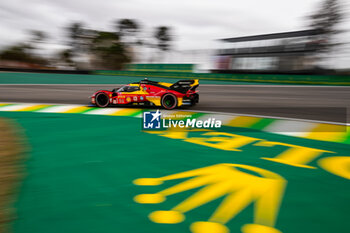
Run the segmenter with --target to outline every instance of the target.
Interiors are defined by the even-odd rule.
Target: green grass
[[[285,149],[281,146],[269,147],[256,146],[252,143],[242,147],[240,151],[226,151],[191,143],[178,139],[172,139],[141,131],[141,119],[126,117],[94,116],[71,114],[57,114],[0,112],[0,116],[14,119],[24,130],[31,149],[29,157],[25,164],[26,174],[16,206],[18,217],[13,225],[13,233],[25,233],[29,232],[42,233],[74,233],[78,232],[91,233],[127,232],[132,233],[189,232],[191,222],[207,220],[220,203],[220,199],[204,205],[187,213],[185,221],[178,224],[155,224],[146,217],[154,210],[169,210],[194,193],[195,189],[171,196],[163,203],[152,205],[135,204],[133,197],[142,193],[154,193],[179,182],[169,181],[160,186],[136,186],[131,182],[135,179],[145,177],[160,177],[220,163],[244,164],[259,167],[277,173],[285,178],[288,182],[277,221],[276,228],[285,233],[307,233],[311,232],[326,233],[332,232],[343,233],[349,232],[348,217],[350,198],[350,186],[348,180],[331,174],[318,167],[316,160],[310,163],[317,170],[290,166],[261,159],[261,157],[275,157]],[[271,134],[252,130],[241,130],[236,128],[224,127],[221,131],[262,139],[333,151],[337,154],[326,153],[319,158],[330,156],[349,156],[350,145],[322,142]],[[253,205],[250,205],[227,224],[231,232],[239,232],[242,225],[253,222]],[[191,136],[200,136],[200,131]]]

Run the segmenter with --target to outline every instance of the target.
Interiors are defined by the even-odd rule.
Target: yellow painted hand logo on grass
[[[281,233],[274,227],[285,188],[286,182],[283,178],[277,174],[261,168],[246,165],[234,164],[219,164],[211,166],[157,178],[142,178],[134,180],[134,185],[151,186],[161,185],[164,181],[188,178],[189,179],[171,187],[154,194],[141,194],[134,197],[135,202],[143,204],[157,204],[165,201],[167,196],[193,189],[204,187],[170,210],[153,211],[149,216],[150,220],[156,223],[165,224],[174,224],[182,222],[185,218],[185,213],[191,210],[221,197],[225,197],[224,199],[211,216],[208,221],[198,221],[191,224],[190,228],[193,233],[228,233],[229,229],[225,225],[251,203],[255,201],[254,210],[254,223],[242,226],[242,233]]]

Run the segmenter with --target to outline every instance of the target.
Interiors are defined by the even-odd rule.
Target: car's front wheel
[[[107,107],[109,104],[109,98],[107,94],[103,93],[99,93],[95,96],[95,100],[96,106],[101,107]]]
[[[177,107],[178,101],[176,96],[172,94],[169,93],[164,95],[163,96],[161,100],[161,104],[163,108],[164,107],[166,109],[175,109],[173,108]]]

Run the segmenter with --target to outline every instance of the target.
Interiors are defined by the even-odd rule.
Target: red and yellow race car
[[[94,93],[91,97],[91,103],[99,107],[104,107],[116,105],[146,105],[161,106],[167,109],[173,109],[177,107],[189,105],[192,106],[199,102],[199,95],[196,89],[199,85],[198,79],[190,80],[181,80],[173,84],[161,82],[151,81],[146,78],[144,80],[126,85],[120,88],[113,89],[112,91],[100,90]]]

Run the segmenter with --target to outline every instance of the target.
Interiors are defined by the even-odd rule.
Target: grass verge
[[[13,205],[21,177],[23,176],[23,169],[22,164],[24,148],[23,142],[20,138],[20,133],[15,125],[10,121],[0,118],[0,233],[10,232],[10,225],[11,221],[15,219],[15,210],[13,207]]]

